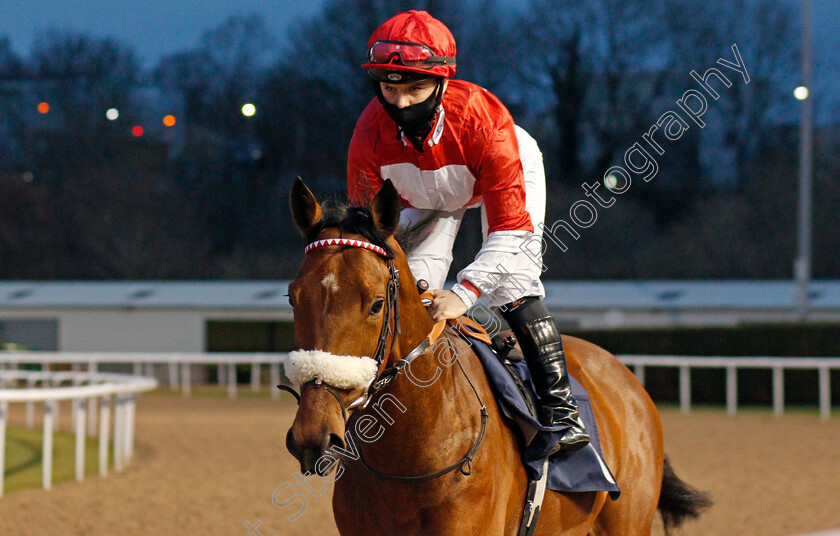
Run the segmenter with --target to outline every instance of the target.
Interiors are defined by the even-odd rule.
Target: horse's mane
[[[322,231],[327,228],[337,228],[343,232],[358,234],[362,236],[368,241],[383,248],[390,256],[394,256],[393,248],[386,241],[387,237],[374,225],[373,218],[369,209],[365,207],[352,205],[336,200],[327,200],[321,204],[322,212],[321,220],[310,231],[307,236],[308,242],[313,242]],[[438,212],[433,212],[409,227],[400,227],[395,233],[395,238],[407,255],[416,246],[425,234],[425,232],[438,216]]]

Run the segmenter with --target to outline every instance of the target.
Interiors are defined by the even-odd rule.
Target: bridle
[[[383,322],[372,359],[376,362],[378,371],[392,350],[396,335],[401,333],[399,306],[399,273],[394,264],[393,259],[382,247],[360,240],[341,238],[316,240],[305,247],[305,254],[318,247],[331,246],[346,246],[367,249],[376,253],[385,259],[388,271],[383,316]],[[359,398],[348,406],[341,399],[335,388],[315,379],[302,385],[300,395],[286,385],[277,387],[291,393],[299,400],[300,396],[308,387],[323,388],[330,392],[340,403],[345,421],[349,410],[360,406],[364,408],[375,394],[390,383],[405,366],[425,352],[433,342],[426,338],[404,358],[379,373],[367,387]]]
[[[341,238],[316,240],[305,247],[305,254],[318,247],[338,245],[367,249],[376,253],[384,258],[389,272],[383,314],[383,321],[373,358],[376,362],[378,372],[391,352],[397,335],[401,333],[399,309],[399,271],[395,267],[392,257],[382,247],[361,240]],[[299,405],[302,394],[309,388],[318,388],[327,390],[339,403],[346,426],[349,416],[349,411],[358,407],[365,409],[376,394],[396,379],[399,373],[427,351],[443,332],[445,321],[441,321],[434,326],[431,333],[405,356],[380,372],[368,385],[361,396],[349,405],[345,404],[336,388],[316,379],[304,383],[299,394],[290,386],[278,385],[277,387],[294,395]],[[468,453],[457,462],[441,470],[427,475],[409,476],[393,475],[381,472],[371,467],[364,458],[359,448],[359,459],[366,470],[379,477],[392,480],[423,481],[433,479],[448,473],[460,467],[463,475],[471,475],[471,462],[484,439],[488,417],[486,407],[458,358],[455,359],[476,396],[480,405],[481,426],[476,439]],[[444,334],[450,348],[453,352],[451,340]]]

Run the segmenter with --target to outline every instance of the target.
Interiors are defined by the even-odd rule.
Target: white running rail
[[[250,364],[250,382],[252,390],[258,390],[260,385],[260,373],[261,365],[268,365],[270,370],[269,382],[272,388],[272,398],[279,398],[280,392],[273,387],[280,383],[280,366],[287,357],[287,353],[177,353],[83,352],[0,352],[0,369],[4,366],[14,368],[24,364],[39,364],[46,368],[53,364],[69,364],[78,370],[85,364],[88,371],[96,371],[99,364],[127,364],[132,366],[134,375],[155,376],[155,365],[163,365],[167,367],[170,388],[174,390],[180,388],[185,397],[191,395],[192,379],[191,369],[193,365],[218,366],[218,386],[227,386],[229,398],[235,398],[237,393],[236,364]]]
[[[272,387],[280,382],[280,366],[288,355],[284,353],[80,353],[58,352],[1,352],[0,365],[15,367],[23,363],[40,363],[44,367],[54,364],[70,364],[77,369],[86,364],[89,371],[95,371],[99,363],[119,363],[132,365],[135,375],[153,376],[157,365],[167,366],[170,389],[180,389],[186,397],[191,393],[191,365],[218,366],[218,386],[227,386],[228,396],[233,399],[237,396],[236,364],[250,364],[250,385],[252,390],[258,390],[261,384],[260,375],[261,365],[269,365],[272,398],[278,398],[280,393]],[[821,419],[828,420],[831,415],[831,370],[840,370],[840,357],[716,357],[628,355],[618,355],[618,359],[632,369],[641,383],[645,383],[645,368],[650,367],[670,367],[679,369],[680,407],[685,412],[691,411],[691,370],[695,368],[716,368],[726,370],[726,398],[727,412],[733,415],[737,412],[738,400],[737,369],[768,369],[772,371],[774,413],[780,415],[785,412],[784,371],[792,369],[812,369],[818,372],[819,405]]]
[[[91,436],[96,432],[96,406],[99,401],[99,475],[107,475],[112,397],[114,412],[113,434],[114,456],[113,464],[116,471],[121,471],[133,456],[134,440],[135,394],[156,389],[159,383],[153,378],[120,374],[109,374],[90,372],[61,372],[12,370],[0,370],[0,498],[3,494],[5,463],[6,432],[9,419],[10,404],[26,404],[26,424],[29,429],[34,427],[35,403],[43,404],[42,481],[43,488],[48,490],[52,487],[53,435],[58,428],[59,418],[59,401],[72,401],[72,428],[75,434],[75,479],[80,482],[84,478],[86,418],[89,414],[88,426]]]
[[[639,381],[644,385],[645,367],[675,367],[679,369],[680,406],[683,412],[689,412],[691,408],[691,368],[707,368],[726,369],[726,389],[727,413],[732,415],[736,414],[738,402],[737,375],[738,369],[768,369],[772,371],[773,398],[774,413],[781,416],[784,412],[784,370],[789,369],[809,369],[818,371],[818,382],[820,415],[823,420],[828,420],[831,415],[831,399],[830,370],[840,368],[840,358],[806,357],[709,357],[621,355],[617,357],[625,364],[632,367]]]

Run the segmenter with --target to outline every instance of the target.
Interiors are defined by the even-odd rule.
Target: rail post
[[[772,370],[773,384],[773,402],[774,414],[778,416],[782,415],[784,412],[784,369],[780,366],[774,366]]]
[[[86,439],[85,432],[85,419],[86,413],[85,406],[85,402],[83,398],[73,400],[75,420],[74,424],[75,430],[75,475],[76,481],[81,482],[84,478],[85,456],[85,443]]]
[[[189,362],[186,362],[182,364],[181,379],[182,395],[188,398],[191,394],[191,366]]]
[[[726,398],[727,402],[727,414],[731,416],[735,415],[737,411],[738,400],[737,369],[733,364],[726,367],[726,382],[727,394]]]
[[[28,401],[26,404],[26,425],[27,429],[34,429],[34,402]],[[35,378],[27,378],[27,389],[32,389],[36,382]]]
[[[97,418],[97,398],[91,398],[88,403],[88,435],[91,437],[95,436],[96,432]],[[97,373],[98,365],[94,360],[88,363],[88,371],[91,378]]]
[[[5,458],[5,444],[6,432],[7,412],[8,404],[5,402],[0,402],[0,497],[2,497],[4,488]]]
[[[51,490],[53,448],[54,416],[54,409],[55,401],[49,400],[44,402],[43,435],[42,464],[42,488],[46,490]]]
[[[114,468],[115,472],[121,472],[124,466],[123,462],[124,446],[123,448],[124,434],[124,404],[123,397],[119,394],[115,394],[114,399],[114,437],[113,441],[114,461]]]
[[[275,386],[279,384],[280,380],[279,363],[273,361],[270,365],[270,383],[269,387],[271,395],[271,399],[279,399],[280,391]]]
[[[168,371],[170,390],[174,391],[178,389],[178,364],[172,360],[168,365]]]
[[[126,430],[125,453],[124,457],[127,464],[129,463],[133,455],[134,445],[134,432],[136,408],[134,395],[128,395],[126,402]]]
[[[54,431],[59,431],[59,417],[60,403],[56,402],[54,409],[53,421]],[[56,379],[48,380],[48,384],[52,387],[60,387],[60,381]]]
[[[684,413],[689,413],[691,409],[691,390],[690,367],[687,365],[681,365],[679,368],[680,372],[679,376],[680,380],[680,399],[681,411]]]
[[[110,427],[109,399],[110,397],[106,395],[101,397],[99,423],[99,475],[103,477],[107,476],[108,452],[109,429]]]
[[[237,383],[236,364],[232,362],[227,365],[228,370],[227,374],[228,378],[228,397],[231,399],[235,399],[237,395]]]
[[[827,367],[819,367],[819,385],[820,407],[820,415],[822,420],[829,420],[831,416],[831,400],[830,377],[830,369]]]
[[[259,389],[261,380],[260,375],[260,364],[256,362],[251,362],[251,391],[258,391]]]
[[[636,377],[642,386],[646,385],[645,384],[645,369],[643,364],[639,363],[634,366],[634,372]]]

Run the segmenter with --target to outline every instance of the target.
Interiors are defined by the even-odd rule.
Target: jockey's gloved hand
[[[431,304],[427,306],[427,310],[434,321],[437,322],[448,319],[454,319],[461,316],[467,311],[468,307],[457,294],[452,291],[440,289],[433,289],[426,292],[433,296],[433,300]]]

